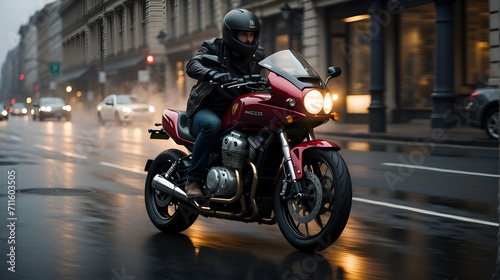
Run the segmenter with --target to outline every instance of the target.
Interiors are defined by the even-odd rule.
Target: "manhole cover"
[[[65,196],[77,196],[91,194],[95,192],[94,190],[90,189],[81,189],[61,188],[33,188],[29,189],[21,189],[17,191],[18,193],[27,194],[44,195]]]

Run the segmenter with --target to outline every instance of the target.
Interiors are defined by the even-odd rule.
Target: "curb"
[[[395,141],[416,142],[457,145],[468,146],[479,146],[499,148],[499,140],[479,139],[467,139],[451,138],[435,139],[431,137],[408,136],[404,135],[399,135],[380,133],[355,133],[337,132],[333,132],[317,131],[316,134],[323,134],[333,136],[360,138],[376,140],[391,140]]]

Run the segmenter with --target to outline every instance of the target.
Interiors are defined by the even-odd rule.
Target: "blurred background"
[[[366,123],[370,118],[370,111],[379,113],[374,120],[382,124],[407,122],[416,119],[430,119],[433,114],[461,110],[475,88],[498,83],[498,0],[480,0],[434,1],[430,0],[348,1],[325,0],[279,1],[233,0],[149,0],[83,1],[61,0],[46,3],[38,1],[36,6],[26,8],[39,8],[17,30],[19,41],[1,58],[0,102],[9,107],[15,100],[29,104],[41,96],[59,96],[74,107],[92,110],[108,94],[136,94],[147,102],[184,110],[186,97],[195,81],[185,75],[185,64],[197,51],[204,40],[221,36],[222,17],[233,8],[245,8],[251,10],[260,18],[263,26],[261,41],[267,55],[283,49],[299,50],[325,79],[327,66],[340,65],[345,73],[328,86],[339,96],[335,109],[341,113],[341,121],[351,123]]]

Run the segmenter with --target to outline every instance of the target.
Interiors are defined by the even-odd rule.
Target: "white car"
[[[154,113],[154,107],[146,104],[138,96],[131,94],[126,95],[118,94],[113,94],[104,98],[102,102],[97,105],[98,114],[98,120],[100,124],[103,124],[110,121],[115,122],[119,124],[127,122],[128,123],[135,121],[152,121]]]

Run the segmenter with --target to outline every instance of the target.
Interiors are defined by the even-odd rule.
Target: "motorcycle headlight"
[[[324,111],[327,115],[328,114],[332,111],[333,107],[333,100],[331,95],[329,94],[331,93],[326,93],[324,99]]]
[[[312,90],[308,92],[307,92],[305,96],[304,97],[304,106],[308,113],[312,114],[316,114],[320,113],[323,108],[324,102],[324,98],[322,94],[317,90]]]

